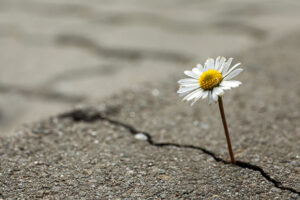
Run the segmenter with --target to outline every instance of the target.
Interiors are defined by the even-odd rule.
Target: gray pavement
[[[173,76],[164,81],[141,86],[135,89],[127,90],[101,101],[72,110],[46,120],[29,125],[14,136],[2,138],[0,145],[0,158],[1,194],[3,199],[9,198],[80,199],[299,199],[300,192],[299,117],[299,82],[299,67],[300,57],[296,55],[300,48],[299,31],[276,42],[253,49],[236,56],[244,63],[245,70],[241,76],[242,86],[225,94],[224,99],[225,109],[228,119],[234,151],[238,161],[236,166],[230,165],[224,134],[216,104],[208,106],[206,102],[201,102],[193,107],[181,102],[176,93],[178,77]]]
[[[231,0],[223,3],[218,1],[194,1],[189,4],[184,1],[100,1],[42,1],[0,0],[0,95],[1,126],[0,149],[0,199],[300,199],[300,136],[299,67],[300,35],[298,15],[300,4],[296,1],[264,1],[259,4],[253,1],[243,2]],[[238,161],[236,166],[229,164],[228,152],[217,105],[201,101],[193,107],[186,104],[176,94],[178,79],[183,77],[183,71],[209,56],[216,56],[220,54],[235,57],[234,62],[241,62],[245,71],[238,77],[244,85],[225,94],[224,103],[235,155]],[[37,121],[20,127],[19,125],[31,121]]]

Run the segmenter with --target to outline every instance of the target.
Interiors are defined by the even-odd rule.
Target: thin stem
[[[226,121],[223,105],[222,98],[223,97],[219,96],[218,101],[220,112],[223,124],[226,137],[228,148],[231,160],[232,165],[233,164],[236,164],[236,162],[234,158],[234,155],[232,149],[229,133]]]

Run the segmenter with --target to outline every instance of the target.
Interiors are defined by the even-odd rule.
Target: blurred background
[[[208,57],[236,55],[248,49],[274,41],[296,30],[300,24],[300,1],[296,0],[277,1],[273,0],[249,0],[245,1],[235,0],[189,0],[78,0],[0,0],[0,136],[14,134],[14,130],[21,125],[45,118],[60,113],[77,105],[97,101],[128,88],[151,82],[164,80],[171,76],[177,76],[182,74],[182,70],[191,68],[195,63],[202,62]]]

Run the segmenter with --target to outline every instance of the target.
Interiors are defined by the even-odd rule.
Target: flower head
[[[230,68],[231,63],[234,58],[229,58],[226,62],[226,58],[222,57],[219,57],[215,60],[210,58],[205,61],[204,68],[200,63],[194,68],[190,71],[184,71],[184,74],[191,78],[182,79],[178,81],[180,87],[177,92],[181,96],[185,96],[183,100],[192,101],[191,106],[201,98],[203,99],[208,98],[209,104],[213,101],[218,101],[218,96],[222,96],[224,94],[224,90],[228,90],[232,88],[238,87],[241,83],[240,81],[230,80],[244,70],[237,67],[241,64],[239,63]]]

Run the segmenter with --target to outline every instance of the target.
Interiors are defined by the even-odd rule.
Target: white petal
[[[202,89],[198,89],[197,92],[196,92],[192,95],[190,95],[187,99],[187,101],[189,101],[195,98],[198,98],[200,96],[201,98],[203,91]]]
[[[221,86],[221,89],[224,90],[230,90],[232,88],[225,86]]]
[[[220,87],[216,87],[213,89],[213,93],[214,92],[219,96],[223,95],[224,93],[223,89]]]
[[[240,68],[239,68],[237,69],[236,69],[229,74],[223,79],[224,81],[229,80],[233,78],[239,74],[244,70]]]
[[[196,102],[203,96],[204,92],[203,90],[202,93],[198,95],[198,96],[194,98],[193,103],[192,101],[191,105],[192,107],[195,102]]]
[[[198,80],[197,79],[187,78],[186,79],[182,79],[178,81],[179,84],[192,83],[198,83]]]
[[[209,91],[204,91],[202,96],[202,100],[203,99],[207,98]]]
[[[219,55],[216,59],[215,65],[215,69],[218,69],[219,67],[220,56]]]
[[[188,91],[186,92],[177,94],[181,97],[183,97],[187,95],[193,91]]]
[[[205,65],[206,66],[204,66],[206,70],[209,69],[213,69],[214,67],[214,59],[210,58],[206,60]]]
[[[198,68],[193,68],[192,71],[194,74],[198,75],[199,78],[202,73],[203,72],[198,69]]]
[[[191,87],[195,88],[199,88],[201,86],[197,83],[193,84],[184,84],[180,85],[180,88],[193,88]]]
[[[221,71],[220,71],[223,66],[224,68],[224,64],[226,60],[226,58],[224,57],[222,57],[219,62],[218,68],[216,68],[221,74]]]
[[[197,68],[202,72],[204,71],[204,69],[202,65],[201,64],[197,64]]]
[[[226,74],[228,69],[229,69],[230,66],[233,59],[234,58],[230,58],[227,60],[228,61],[224,63],[224,66],[222,70],[222,74]]]
[[[221,74],[223,70],[223,69],[226,64],[226,58],[222,57],[221,61],[220,62],[220,66],[218,70]]]
[[[195,74],[191,71],[186,70],[185,72],[184,70],[184,74],[190,77],[197,79],[199,78],[199,76]]]
[[[232,80],[230,81],[222,81],[220,85],[226,87],[233,88],[237,87],[242,83],[239,81]]]
[[[212,92],[210,91],[208,91],[208,103],[211,104],[212,100]]]
[[[189,94],[183,98],[183,101],[187,100],[188,101],[192,99],[196,96],[193,96],[196,94],[197,97],[197,94],[200,92],[198,91],[202,92],[202,89],[198,89],[194,91]],[[193,97],[193,98],[189,98],[192,97]]]
[[[215,87],[212,92],[212,95],[213,101],[217,101],[218,99],[218,95],[216,94]]]
[[[242,63],[237,63],[237,64],[233,66],[233,67],[229,69],[230,70],[225,73],[227,74],[222,73],[224,74],[223,77],[225,77],[229,74],[237,67]]]
[[[199,85],[199,81],[195,82],[191,83],[193,82],[184,82],[180,83],[180,86],[190,86]]]
[[[180,89],[176,92],[179,93],[185,93],[193,90],[199,88],[199,84],[198,86],[190,87],[184,87],[178,88]]]

